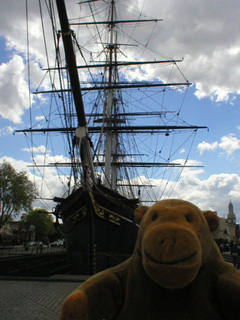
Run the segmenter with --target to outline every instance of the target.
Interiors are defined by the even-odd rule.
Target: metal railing
[[[14,246],[8,245],[5,246],[1,245],[0,248],[0,259],[5,258],[21,256],[37,254],[46,254],[57,253],[66,252],[66,248],[62,246],[55,246],[49,247],[45,245],[41,247],[34,246],[24,247],[24,245],[18,245]]]

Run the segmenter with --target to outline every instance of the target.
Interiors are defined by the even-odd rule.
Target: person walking
[[[44,243],[40,242],[40,254],[43,254],[43,244]]]
[[[40,241],[37,241],[36,246],[36,252],[37,254],[40,253]]]
[[[238,247],[236,243],[234,243],[231,250],[232,260],[233,258],[233,264],[236,269],[238,269],[239,265],[238,261],[239,259],[239,251]]]

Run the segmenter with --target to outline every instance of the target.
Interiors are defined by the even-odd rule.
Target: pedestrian
[[[40,242],[40,254],[43,254],[43,244],[44,243]]]
[[[240,269],[240,244],[237,245],[238,253],[238,262],[237,269]]]
[[[27,241],[25,242],[24,243],[24,248],[26,253],[28,253],[28,250],[29,246]]]
[[[222,254],[225,250],[225,245],[222,241],[219,245],[219,248]]]
[[[236,243],[234,243],[231,250],[232,260],[233,258],[233,264],[236,269],[238,269],[238,265],[239,253],[238,247]]]
[[[41,242],[37,241],[36,246],[36,252],[38,255],[40,248],[40,243]]]

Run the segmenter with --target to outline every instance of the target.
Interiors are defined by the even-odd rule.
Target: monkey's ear
[[[134,215],[134,222],[138,224],[140,224],[141,221],[144,215],[147,211],[150,208],[147,206],[142,206],[138,207],[136,210],[135,208]]]
[[[207,220],[210,230],[210,231],[214,231],[218,228],[219,224],[219,220],[217,216],[214,212],[210,211],[202,211],[204,215],[206,220]]]

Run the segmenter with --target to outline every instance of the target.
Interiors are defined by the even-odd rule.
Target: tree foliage
[[[4,162],[0,165],[0,228],[10,219],[14,217],[20,213],[30,210],[32,205],[33,200],[36,199],[37,194],[37,190],[33,184],[28,178],[26,172],[22,171],[18,172],[12,167],[10,163]]]
[[[22,215],[20,223],[23,228],[24,226],[27,230],[32,224],[35,228],[36,234],[36,240],[41,240],[46,237],[51,237],[55,232],[54,224],[52,216],[46,211],[43,209],[34,209],[27,213],[23,215]]]

